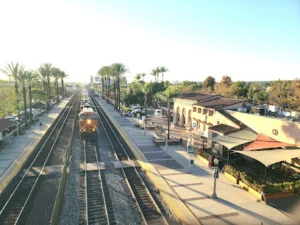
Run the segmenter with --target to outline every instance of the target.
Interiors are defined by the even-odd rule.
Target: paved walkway
[[[25,131],[25,135],[15,136],[14,137],[13,143],[9,145],[5,145],[3,150],[0,153],[0,193],[10,181],[16,174],[22,166],[25,161],[30,154],[38,143],[39,141],[46,132],[62,110],[69,100],[65,99],[59,105],[54,107],[48,114],[46,113],[39,117],[39,122],[31,126],[31,129]],[[42,126],[40,126],[40,122],[42,122]]]
[[[213,171],[205,164],[200,159],[193,158],[195,162],[189,173],[189,155],[186,151],[186,148],[182,146],[169,146],[166,153],[163,147],[158,147],[154,145],[152,139],[153,131],[147,131],[145,136],[143,129],[135,128],[132,124],[137,122],[130,118],[123,117],[103,100],[99,100],[100,104],[118,123],[127,134],[143,153],[150,163],[155,166],[158,171],[202,224],[255,224],[259,225],[264,224],[296,224],[289,217],[272,207],[267,205],[263,202],[257,202],[256,198],[228,180],[221,173],[217,182],[217,194],[218,198],[215,199],[211,198],[213,187]]]

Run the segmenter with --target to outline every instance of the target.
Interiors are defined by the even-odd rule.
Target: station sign
[[[194,146],[193,145],[189,145],[188,148],[188,153],[194,153]]]

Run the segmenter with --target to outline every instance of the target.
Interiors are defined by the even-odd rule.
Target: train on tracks
[[[95,113],[95,108],[93,104],[87,95],[83,95],[80,107],[81,111],[79,114],[79,123],[80,135],[81,139],[89,140],[90,139],[96,139],[98,135],[99,130],[98,121],[98,115],[96,111]]]

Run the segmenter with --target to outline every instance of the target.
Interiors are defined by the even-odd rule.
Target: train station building
[[[174,116],[173,125],[186,127],[187,130],[193,131],[194,147],[199,150],[210,148],[216,154],[226,156],[230,150],[243,150],[245,146],[255,141],[260,134],[265,136],[275,142],[279,143],[279,148],[291,145],[295,147],[300,145],[300,123],[283,120],[284,119],[260,115],[250,114],[253,104],[247,102],[243,100],[239,99],[224,98],[219,95],[202,93],[187,93],[174,99]],[[256,144],[263,145],[263,143],[258,141]],[[293,160],[298,166],[300,163]]]

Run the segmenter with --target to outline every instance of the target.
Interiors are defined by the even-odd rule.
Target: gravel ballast
[[[113,162],[116,161],[113,150],[107,137],[104,131],[100,129],[100,137],[98,141],[98,145],[99,147],[98,151],[100,154],[102,159],[105,163],[106,168],[105,175],[108,186],[112,203],[114,210],[116,223],[121,225],[126,224],[130,225],[141,224],[141,218],[133,198],[132,197],[122,172],[120,169],[115,169],[113,166]]]
[[[81,149],[81,141],[79,138],[79,134],[78,119],[76,122],[73,142],[72,147],[72,154],[71,161],[69,165],[69,171],[67,180],[67,184],[65,189],[64,200],[62,210],[60,216],[60,220],[59,224],[61,225],[78,224],[79,222],[80,209],[79,208],[79,203],[80,197],[79,199],[80,177],[80,171]]]

